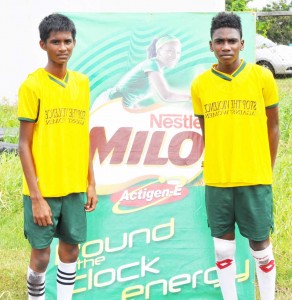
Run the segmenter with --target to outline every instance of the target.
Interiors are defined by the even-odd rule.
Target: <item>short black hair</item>
[[[39,26],[40,39],[44,42],[46,42],[49,37],[51,32],[64,31],[71,32],[73,39],[74,40],[75,40],[76,34],[76,29],[74,24],[72,20],[70,20],[67,16],[57,13],[53,13],[53,14],[46,16],[41,22]]]
[[[216,15],[216,16],[212,18],[211,28],[210,30],[211,40],[215,30],[222,28],[233,28],[239,31],[240,35],[240,38],[242,38],[242,29],[241,20],[239,16],[233,13],[221,12]]]

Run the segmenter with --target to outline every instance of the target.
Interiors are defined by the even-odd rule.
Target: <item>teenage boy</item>
[[[235,223],[237,223],[240,233],[249,240],[252,255],[255,259],[257,276],[262,300],[274,299],[276,270],[269,234],[273,226],[272,171],[276,157],[279,136],[278,117],[278,95],[276,83],[270,71],[255,64],[247,63],[239,58],[239,53],[244,49],[244,42],[242,38],[242,28],[240,19],[236,14],[221,12],[212,19],[210,48],[214,53],[218,61],[212,68],[199,76],[193,81],[191,89],[194,112],[199,118],[205,145],[204,176],[206,187],[205,195],[208,221],[214,241],[217,271],[222,293],[225,300],[237,300],[237,295],[235,281]]]
[[[32,247],[29,267],[27,274],[28,299],[45,299],[45,274],[50,257],[50,247],[53,237],[59,238],[59,246],[58,250],[59,260],[57,275],[57,300],[71,300],[75,281],[76,266],[79,250],[78,244],[86,241],[86,213],[94,210],[97,203],[92,163],[90,156],[89,145],[89,81],[85,75],[72,71],[67,70],[67,65],[75,45],[76,28],[73,22],[65,16],[60,14],[51,14],[43,19],[39,26],[40,38],[40,47],[47,52],[48,61],[46,67],[38,69],[28,77],[20,87],[19,96],[18,117],[20,121],[19,153],[24,175],[23,188],[24,220],[24,233]]]

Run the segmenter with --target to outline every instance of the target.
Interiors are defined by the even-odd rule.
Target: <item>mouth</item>
[[[169,61],[167,65],[169,68],[173,68],[177,63],[176,61]]]
[[[68,59],[68,55],[62,54],[63,55],[58,55],[56,56],[60,59]]]
[[[230,58],[228,57],[233,57],[233,55],[231,54],[224,54],[219,56],[224,57]]]
[[[174,63],[178,62],[178,59],[174,58],[172,58],[168,60],[170,63]]]

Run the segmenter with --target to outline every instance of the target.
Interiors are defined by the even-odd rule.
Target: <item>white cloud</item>
[[[272,2],[280,3],[279,2],[279,0],[252,0],[252,1],[248,3],[248,7],[251,8],[261,9],[267,5],[268,4],[272,4]],[[292,0],[288,1],[286,2],[288,3],[292,2],[290,1]]]

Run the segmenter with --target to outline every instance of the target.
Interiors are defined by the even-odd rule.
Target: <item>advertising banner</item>
[[[94,156],[94,169],[99,203],[96,210],[88,215],[88,240],[80,246],[80,254],[77,266],[77,275],[73,299],[123,300],[130,299],[135,300],[150,299],[154,300],[175,299],[185,300],[202,299],[222,299],[215,267],[213,243],[207,223],[204,200],[203,168],[204,150],[199,122],[193,114],[190,98],[190,86],[193,79],[217,61],[209,48],[210,33],[209,28],[213,13],[121,13],[72,13],[67,15],[73,19],[77,28],[77,44],[69,67],[88,75],[91,87],[91,105],[90,128],[91,150]],[[248,242],[237,233],[236,245],[238,299],[254,299],[254,279],[253,262],[249,253]],[[241,57],[248,61],[254,61],[254,14],[241,13],[244,37],[248,42]],[[56,288],[57,240],[52,245],[52,255],[47,278],[47,299],[56,299]]]

